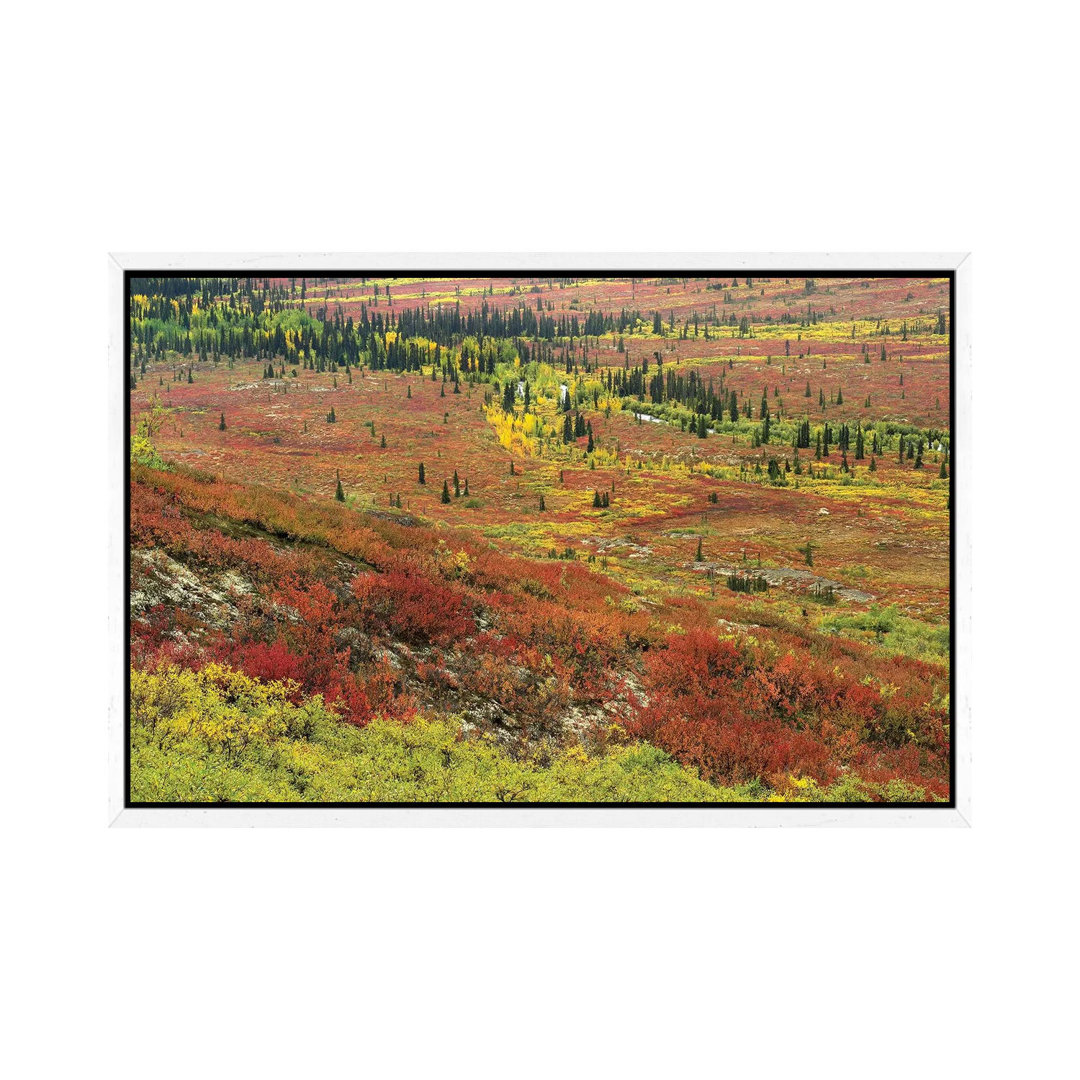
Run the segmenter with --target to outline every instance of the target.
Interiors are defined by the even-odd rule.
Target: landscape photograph
[[[127,806],[304,805],[939,806],[953,805],[952,676],[953,275],[949,272],[397,271],[291,272],[126,272]]]

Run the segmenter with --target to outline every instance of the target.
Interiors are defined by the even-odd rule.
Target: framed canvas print
[[[119,824],[964,825],[971,814],[966,676],[967,263],[963,255],[441,255],[114,256],[110,316],[116,450],[113,638],[117,667],[111,738],[114,821]]]

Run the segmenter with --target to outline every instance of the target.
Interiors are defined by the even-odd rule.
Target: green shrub
[[[873,605],[865,612],[831,616],[822,621],[822,630],[828,633],[841,634],[859,639],[869,639],[884,647],[885,651],[899,654],[925,661],[948,663],[950,651],[950,634],[947,626],[939,626],[902,616],[895,604],[884,607]]]

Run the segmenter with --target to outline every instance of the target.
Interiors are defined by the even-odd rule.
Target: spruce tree
[[[222,411],[220,418],[219,425],[218,427],[219,431],[226,431],[226,424],[224,414]]]
[[[698,540],[695,561],[699,563],[703,560],[702,540],[699,536]]]
[[[337,483],[335,497],[338,502],[345,502],[345,495],[340,477],[340,472],[338,472],[337,479]]]
[[[449,491],[448,483],[444,478],[444,482],[441,497],[441,502],[448,505],[451,501],[451,497]]]
[[[418,467],[418,483],[422,485],[426,483],[425,474],[425,469],[423,463],[420,463]]]

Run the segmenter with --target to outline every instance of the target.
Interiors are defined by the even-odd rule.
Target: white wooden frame
[[[341,826],[714,827],[868,827],[893,826],[966,827],[972,823],[971,602],[972,299],[970,254],[854,253],[520,253],[112,254],[109,263],[109,434],[114,454],[109,477],[110,530],[108,635],[112,662],[108,728],[109,820],[114,827],[266,826],[311,827]],[[567,269],[598,270],[650,269],[729,272],[910,270],[956,272],[955,309],[951,315],[955,359],[953,393],[956,422],[953,464],[954,562],[952,691],[954,708],[955,808],[895,807],[701,807],[520,808],[508,807],[443,808],[425,806],[334,808],[124,808],[127,674],[125,628],[127,538],[124,534],[124,405],[125,271],[201,270],[258,275],[268,270],[286,268],[316,273],[351,269],[390,272],[401,269],[538,271]]]

